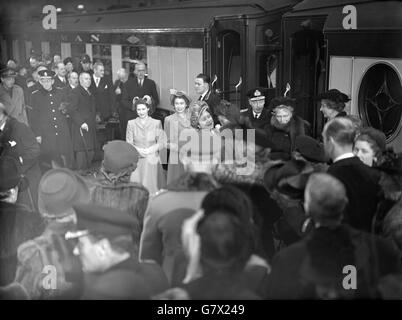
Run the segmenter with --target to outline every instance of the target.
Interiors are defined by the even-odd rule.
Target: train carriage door
[[[219,92],[221,97],[240,107],[243,87],[245,85],[238,85],[241,78],[244,80],[244,63],[245,63],[243,42],[245,37],[245,28],[242,20],[230,20],[226,21],[215,21],[211,31],[211,66],[210,73],[212,82],[217,75],[217,80],[213,88]]]
[[[240,34],[231,30],[221,32],[218,36],[217,47],[217,74],[219,87],[222,91],[222,98],[239,105],[240,93],[236,91],[236,86],[238,83],[241,76],[241,66],[240,43]]]
[[[326,48],[323,34],[321,30],[313,29],[311,20],[306,20],[301,23],[302,29],[292,34],[290,38],[291,56],[290,72],[292,89],[291,97],[298,99],[296,113],[309,122],[311,126],[311,133],[315,136],[320,134],[322,127],[322,118],[320,115],[315,98],[318,92],[324,91],[325,87]]]

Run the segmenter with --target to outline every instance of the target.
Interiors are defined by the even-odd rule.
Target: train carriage
[[[376,1],[362,0],[358,1],[332,0],[304,0],[283,16],[283,36],[284,58],[282,87],[285,82],[290,82],[293,89],[293,94],[298,100],[298,113],[312,123],[317,136],[322,132],[323,119],[319,110],[320,106],[314,98],[321,92],[327,89],[337,88],[351,97],[351,101],[347,108],[347,112],[360,117],[364,124],[378,128],[386,134],[388,144],[394,147],[395,151],[402,152],[402,21],[402,3],[397,1]]]

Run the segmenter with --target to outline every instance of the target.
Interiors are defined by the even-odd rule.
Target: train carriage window
[[[358,95],[358,104],[359,112],[364,122],[368,125],[376,128],[384,132],[388,141],[392,141],[400,131],[402,124],[401,120],[402,112],[402,91],[401,80],[396,71],[390,65],[383,63],[378,63],[371,67],[364,76],[361,83]]]
[[[147,59],[147,52],[145,44],[140,44],[136,45],[130,45],[122,46],[122,67],[126,69],[129,74],[132,75],[135,67],[136,61],[142,61],[146,63]]]
[[[270,52],[268,53],[257,53],[257,62],[258,82],[258,86],[267,89],[268,98],[267,101],[273,98],[276,94],[278,71],[277,72],[278,63],[278,59],[279,53],[275,52],[275,53]]]
[[[98,44],[94,44],[92,48],[93,58],[93,62],[102,62],[104,66],[105,74],[107,76],[111,76],[112,74],[112,70],[111,49],[111,45]]]

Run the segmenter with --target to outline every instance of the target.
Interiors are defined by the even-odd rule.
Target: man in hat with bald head
[[[381,238],[353,228],[346,224],[342,223],[344,210],[348,202],[347,192],[343,183],[331,175],[324,173],[314,173],[309,177],[304,194],[304,206],[307,218],[311,221],[312,229],[306,236],[296,243],[280,251],[273,260],[272,271],[266,286],[268,299],[354,299],[369,298],[374,299],[378,297],[376,287],[380,278],[391,273],[399,273],[401,268],[399,255],[389,242]],[[354,287],[344,287],[352,283],[355,274]],[[354,272],[344,272],[354,267]]]
[[[28,125],[28,120],[26,110],[24,94],[23,89],[19,86],[15,84],[15,79],[17,75],[13,69],[9,68],[5,68],[0,71],[0,77],[1,81],[0,90],[0,102],[2,102],[6,108],[8,115],[27,125]]]
[[[77,214],[77,230],[65,234],[67,240],[76,239],[77,243],[73,253],[80,258],[84,275],[83,292],[81,299],[101,300],[106,299],[147,299],[165,290],[168,286],[167,279],[160,266],[153,263],[139,263],[137,257],[132,250],[133,246],[132,231],[135,226],[136,222],[126,211],[104,207],[92,204],[88,205],[81,204],[74,207]]]
[[[32,128],[37,140],[41,146],[41,160],[42,170],[46,171],[51,168],[52,161],[57,163],[62,166],[69,168],[73,167],[74,159],[72,142],[66,116],[62,111],[63,91],[53,87],[55,72],[48,70],[40,70],[38,74],[41,87],[39,90],[33,92],[31,97],[32,109]]]

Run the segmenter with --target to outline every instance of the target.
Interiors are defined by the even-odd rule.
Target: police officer
[[[74,250],[74,254],[80,258],[84,275],[83,292],[82,299],[147,299],[167,289],[168,285],[167,279],[160,266],[153,263],[140,263],[133,253],[132,231],[137,221],[125,211],[92,204],[78,204],[74,206],[77,217],[77,229],[66,233],[65,239],[78,239],[78,243]]]
[[[32,93],[31,101],[33,110],[32,113],[32,128],[37,140],[41,146],[41,160],[42,170],[46,171],[51,168],[52,160],[60,165],[71,169],[73,165],[73,151],[71,138],[66,115],[62,113],[61,103],[64,99],[64,95],[62,90],[53,87],[55,72],[48,70],[42,70],[38,72],[41,88]]]

